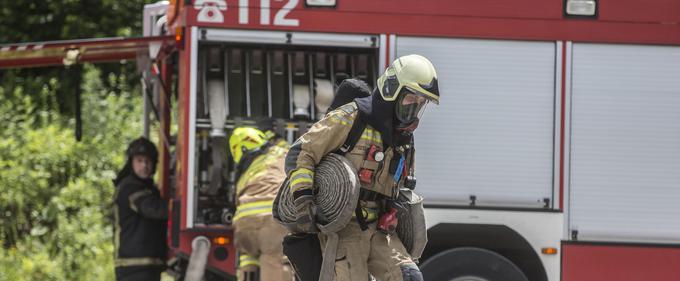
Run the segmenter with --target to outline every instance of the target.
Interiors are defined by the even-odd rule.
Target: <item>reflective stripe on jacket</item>
[[[272,203],[281,185],[285,179],[284,165],[285,159],[289,146],[285,140],[280,139],[275,142],[275,144],[269,147],[266,152],[261,155],[257,156],[241,175],[237,181],[236,187],[237,201],[237,208],[234,220],[235,221],[245,216],[271,214]]]
[[[166,239],[168,207],[166,202],[161,198],[158,190],[150,179],[142,180],[133,174],[124,178],[116,188],[113,207],[114,219],[114,231],[115,263],[116,267],[139,266],[160,266],[164,264],[167,248]]]
[[[352,102],[328,113],[324,118],[313,125],[310,130],[298,139],[291,147],[286,160],[286,170],[290,176],[291,192],[311,189],[313,184],[314,170],[324,156],[337,150],[344,144],[358,115],[358,110],[356,103]],[[390,164],[396,167],[392,162],[396,155],[393,148],[384,149],[380,132],[367,125],[360,138],[352,150],[344,155],[352,163],[357,172],[363,169],[367,171],[368,182],[361,182],[362,188],[380,193],[388,197],[395,196],[398,184],[402,182],[405,177],[396,177],[390,171]],[[372,146],[383,154],[382,159],[368,159],[367,155]],[[410,164],[408,160],[404,160],[408,162],[401,166],[408,170]],[[400,159],[394,159],[397,163]]]

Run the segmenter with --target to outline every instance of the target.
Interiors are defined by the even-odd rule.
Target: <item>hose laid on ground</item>
[[[320,281],[333,280],[334,274],[334,265],[338,242],[337,232],[345,227],[352,218],[358,201],[360,186],[357,174],[351,163],[343,156],[335,154],[330,154],[325,156],[315,168],[314,181],[317,226],[321,232],[328,237],[325,247]],[[287,182],[282,186],[274,203],[273,214],[275,219],[294,233],[300,232],[296,224],[296,210],[292,194]]]

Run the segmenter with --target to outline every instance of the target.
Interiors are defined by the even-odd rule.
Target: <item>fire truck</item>
[[[441,105],[429,109],[417,132],[417,192],[425,197],[429,243],[419,263],[426,280],[582,281],[587,280],[680,280],[680,84],[680,2],[667,0],[632,1],[562,0],[468,1],[452,0],[388,1],[324,0],[184,0],[146,5],[144,12],[144,38],[114,38],[0,45],[0,67],[8,68],[136,59],[143,74],[148,115],[154,108],[161,125],[159,184],[171,205],[168,242],[170,270],[188,278],[197,267],[208,280],[234,279],[237,260],[232,231],[234,170],[226,150],[226,140],[233,126],[247,124],[272,129],[292,141],[323,115],[336,86],[345,78],[357,77],[374,86],[376,79],[395,57],[415,53],[429,58],[437,69],[442,95]],[[177,127],[177,136],[170,136],[170,127]]]

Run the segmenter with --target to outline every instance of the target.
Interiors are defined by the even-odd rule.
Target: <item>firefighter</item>
[[[428,102],[439,103],[439,93],[435,68],[427,58],[417,55],[410,55],[397,58],[377,81],[377,87],[371,96],[359,98],[329,113],[293,144],[287,156],[286,165],[296,209],[297,228],[307,232],[317,232],[315,225],[317,218],[315,212],[313,183],[315,167],[325,155],[335,152],[345,155],[356,169],[361,186],[356,215],[345,228],[338,232],[339,242],[335,260],[335,281],[365,280],[369,273],[379,281],[410,280],[422,281],[422,274],[398,237],[393,232],[395,223],[393,209],[400,187],[414,185],[414,163],[413,132],[417,127]],[[361,129],[359,135],[355,134],[357,125]],[[354,144],[347,144],[353,139],[357,139]],[[319,237],[323,244],[325,238]]]
[[[292,274],[288,269],[285,258],[282,253],[282,241],[287,232],[285,228],[273,221],[272,214],[272,205],[278,191],[285,178],[284,166],[285,156],[289,148],[288,143],[270,131],[264,132],[252,127],[238,127],[232,133],[229,140],[229,146],[232,157],[237,166],[237,181],[236,188],[237,204],[236,213],[233,219],[233,225],[235,229],[235,245],[240,254],[237,275],[239,281],[254,281],[259,267],[260,281],[292,280]]]
[[[158,159],[158,152],[154,144],[144,137],[140,137],[129,144],[126,154],[127,162],[114,181],[116,188],[113,207],[114,215],[115,272],[117,280],[133,281],[140,280],[160,280],[161,273],[164,269],[167,248],[166,239],[167,215],[168,211],[167,202],[162,199],[153,179]]]

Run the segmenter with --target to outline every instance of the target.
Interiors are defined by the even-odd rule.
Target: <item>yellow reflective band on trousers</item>
[[[253,265],[254,266],[259,266],[260,264],[258,258],[256,257],[244,254],[241,254],[239,258],[239,268],[243,268],[244,267]]]
[[[273,201],[259,201],[247,203],[242,204],[237,207],[235,215],[232,222],[235,222],[241,218],[248,216],[258,215],[263,214],[268,214],[272,213]]]
[[[145,257],[140,257],[136,258],[119,258],[115,259],[115,266],[118,267],[136,266],[155,265],[163,265],[164,263],[161,259],[157,258]]]

